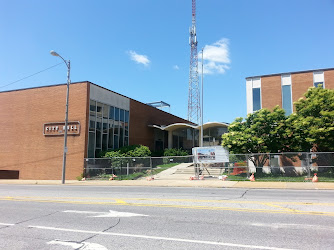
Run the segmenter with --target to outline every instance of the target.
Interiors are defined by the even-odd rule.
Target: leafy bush
[[[151,152],[147,146],[139,145],[133,145],[129,146],[126,146],[121,148],[106,152],[104,156],[105,158],[124,157],[147,157],[151,155]]]
[[[183,148],[178,149],[174,148],[170,148],[172,149],[165,149],[164,152],[164,156],[185,156],[189,155],[188,151],[181,149]]]

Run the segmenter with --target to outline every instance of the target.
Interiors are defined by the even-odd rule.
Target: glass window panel
[[[99,156],[101,152],[101,149],[96,149],[95,152],[96,157],[100,157]]]
[[[321,87],[319,86],[320,84],[322,89],[323,87],[323,82],[315,82],[314,85],[314,87]]]
[[[100,131],[102,130],[102,118],[97,117],[96,122],[96,129]]]
[[[125,111],[125,122],[128,123],[129,121],[129,111]]]
[[[89,131],[94,132],[95,132],[95,115],[93,116],[94,115],[90,115],[89,126]]]
[[[120,121],[124,121],[123,122],[125,121],[125,117],[124,110],[122,109],[120,109]]]
[[[179,138],[176,134],[175,136],[173,131],[173,148],[178,148],[178,140]]]
[[[124,144],[124,146],[128,146],[129,145],[128,141],[128,137],[125,137]]]
[[[199,130],[194,130],[194,146],[197,147],[199,146]]]
[[[119,122],[115,121],[114,124],[114,134],[117,135],[119,134]]]
[[[96,148],[101,148],[102,144],[101,146],[101,137],[102,133],[100,131],[96,130]]]
[[[119,140],[117,139],[119,139],[118,135],[114,135],[114,149],[118,149],[119,147],[119,143],[118,145]]]
[[[108,131],[108,120],[103,119],[103,133],[107,133]]]
[[[120,126],[119,141],[119,147],[123,147],[124,143],[124,130],[123,126]]]
[[[257,111],[257,110],[261,109],[261,93],[260,88],[253,88],[253,111]]]
[[[98,117],[102,117],[103,105],[104,104],[98,103],[97,102],[97,107],[96,112]]]
[[[105,104],[103,106],[103,118],[108,119],[109,111],[109,106]]]
[[[107,150],[108,148],[108,135],[107,134],[103,134],[102,141],[102,150]]]
[[[282,104],[283,108],[285,111],[286,115],[290,115],[292,112],[292,106],[291,89],[291,85],[285,85],[283,86],[282,87]]]
[[[120,113],[119,108],[115,108],[115,120],[118,121],[119,121],[119,117]]]
[[[129,135],[128,131],[128,127],[125,127],[124,133],[126,137],[127,136]]]
[[[95,133],[89,132],[88,145],[88,158],[95,158]]]
[[[96,110],[96,101],[90,100],[90,111],[95,112]]]
[[[210,128],[206,129],[204,129],[203,134],[203,146],[210,146]]]
[[[114,109],[115,108],[111,106],[109,109],[109,119],[114,120],[115,116]]]
[[[114,137],[113,133],[113,129],[111,127],[109,130],[108,146],[109,149],[113,149],[113,137]]]

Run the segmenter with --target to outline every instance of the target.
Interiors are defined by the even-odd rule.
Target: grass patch
[[[263,182],[311,182],[311,180],[305,180],[306,176],[297,176],[293,177],[283,176],[272,176],[263,174],[259,174],[258,177],[256,173],[254,174],[256,181]],[[247,178],[246,174],[241,174],[243,175],[228,175],[228,176],[227,180],[234,181],[250,181]],[[318,182],[334,182],[334,178],[332,177],[321,176],[320,178],[318,175]]]

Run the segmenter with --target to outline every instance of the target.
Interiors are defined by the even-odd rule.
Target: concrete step
[[[207,171],[205,168],[202,172],[202,174],[207,175],[214,175],[216,176],[221,174],[221,169],[217,168],[207,168]],[[192,167],[187,167],[189,168],[177,169],[175,172],[175,174],[182,174],[193,175],[194,173],[194,168]]]

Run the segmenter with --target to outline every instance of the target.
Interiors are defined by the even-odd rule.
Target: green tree
[[[312,87],[304,94],[304,98],[300,98],[297,102],[294,103],[296,112],[291,115],[287,121],[287,123],[291,130],[292,140],[291,148],[295,151],[308,151],[312,149],[319,152],[334,152],[334,89],[324,89],[320,87],[316,88]]]
[[[289,151],[289,134],[287,129],[285,111],[277,106],[271,111],[267,109],[262,109],[248,115],[246,119],[238,118],[232,123],[230,125],[228,130],[229,132],[222,135],[222,146],[227,147],[232,154],[245,154],[268,153],[276,153],[282,151]],[[264,154],[260,155],[254,155],[248,159],[254,163],[255,166],[262,167],[268,159],[268,155]]]

